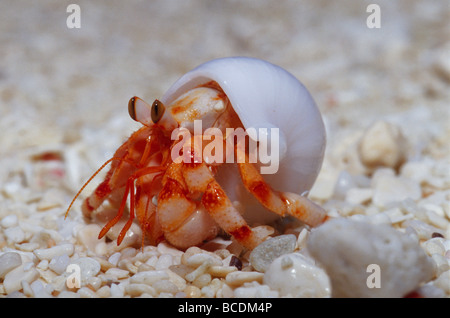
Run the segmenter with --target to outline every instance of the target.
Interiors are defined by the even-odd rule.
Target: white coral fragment
[[[332,220],[312,231],[308,244],[308,249],[313,257],[324,266],[331,280],[333,297],[402,297],[414,290],[422,283],[430,280],[434,274],[434,267],[433,263],[418,244],[417,240],[389,226],[382,224],[373,224],[341,218]]]

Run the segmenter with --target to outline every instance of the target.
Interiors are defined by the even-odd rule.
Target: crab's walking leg
[[[206,164],[202,163],[172,163],[168,168],[163,180],[163,187],[158,197],[158,218],[167,240],[177,247],[182,248],[200,244],[205,240],[216,236],[219,226],[246,247],[252,249],[261,242],[269,234],[263,227],[253,229],[249,227],[239,212],[235,208],[214,178],[213,174]],[[202,192],[201,200],[195,201]]]
[[[262,242],[269,233],[264,230],[264,228],[250,228],[240,214],[235,208],[223,190],[217,182],[214,180],[209,183],[205,192],[202,198],[202,202],[212,217],[221,227],[224,230],[231,235],[244,246],[250,249],[252,249]]]
[[[147,133],[144,133],[144,130],[140,129],[131,135],[128,140],[117,149],[113,158],[110,159],[98,169],[96,173],[88,180],[85,185],[89,183],[109,162],[111,162],[111,166],[104,179],[97,187],[92,194],[83,201],[82,207],[82,212],[85,217],[90,218],[92,213],[107,199],[112,200],[122,197],[122,195],[128,176],[132,175],[137,169],[136,160],[133,156],[141,153],[140,147],[144,144],[145,150],[150,147],[150,143],[146,142],[143,143],[139,141],[144,141],[149,137]],[[147,157],[142,155],[141,162],[143,157]]]
[[[114,173],[117,169],[124,169],[128,171],[134,170],[132,166],[128,162],[119,161],[124,159],[120,157],[114,157],[109,160],[101,167],[96,171],[98,172],[112,160],[112,164],[110,169],[107,173],[104,180],[99,184],[91,195],[84,200],[81,207],[82,211],[84,217],[89,218],[91,217],[92,212],[96,210],[106,199],[110,197],[116,197],[112,193],[123,191],[123,186],[118,186],[114,184],[111,180]],[[92,176],[94,177],[97,173]]]
[[[246,157],[244,162],[242,159],[238,165],[241,177],[246,188],[263,206],[281,216],[285,216],[286,213],[295,217],[305,223],[313,227],[321,224],[327,220],[328,218],[326,211],[318,205],[305,197],[294,193],[275,191],[268,185],[252,163],[249,163],[248,159],[245,154],[244,154],[238,150],[238,155]]]
[[[157,195],[161,188],[159,185],[161,181],[162,172],[157,174],[150,174],[149,176],[145,176],[136,180],[135,185],[136,190],[135,201],[136,215],[141,225],[143,234],[142,239],[142,245],[146,236],[149,240],[151,245],[157,245],[164,238],[163,232],[158,220],[156,210],[156,206],[153,201],[153,197]]]
[[[126,183],[125,190],[120,207],[116,216],[107,223],[99,233],[99,238],[101,238],[122,218],[128,196],[130,193],[130,213],[129,218],[127,222],[124,226],[119,235],[117,239],[117,245],[120,245],[126,233],[130,227],[135,216],[135,193],[134,184],[135,180],[143,176],[157,172],[161,172],[165,169],[159,166],[153,167],[148,167],[140,169],[133,174],[129,177]]]

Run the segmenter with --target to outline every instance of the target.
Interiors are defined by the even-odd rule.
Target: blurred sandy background
[[[333,146],[333,140],[345,134],[353,134],[352,129],[363,129],[376,119],[388,115],[395,119],[423,150],[433,144],[432,156],[444,157],[449,155],[448,145],[444,142],[449,135],[450,65],[449,57],[450,33],[450,8],[447,1],[278,1],[271,0],[223,1],[180,0],[150,1],[19,1],[1,1],[0,10],[0,153],[2,163],[0,182],[5,182],[26,165],[30,155],[43,149],[82,148],[85,156],[71,175],[73,188],[78,187],[104,159],[108,158],[121,142],[136,126],[128,116],[126,103],[134,94],[150,101],[159,97],[182,74],[203,62],[218,57],[240,55],[262,58],[286,68],[300,79],[310,90],[325,118],[329,132],[329,147]],[[72,2],[81,7],[81,29],[69,29],[66,25],[67,7]],[[371,3],[378,3],[381,9],[381,29],[368,29],[366,8]]]

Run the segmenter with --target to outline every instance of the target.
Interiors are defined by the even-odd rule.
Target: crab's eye
[[[156,99],[153,103],[152,105],[151,112],[151,116],[152,122],[156,124],[162,117],[164,113],[165,109],[165,108],[164,104],[160,101]]]

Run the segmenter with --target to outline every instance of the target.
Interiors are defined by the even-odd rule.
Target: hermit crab
[[[107,200],[117,208],[117,215],[105,225],[99,235],[100,239],[122,218],[125,210],[129,210],[128,219],[118,237],[116,244],[120,244],[136,217],[148,241],[153,245],[165,239],[181,250],[213,238],[223,231],[246,248],[252,249],[271,234],[263,224],[273,217],[292,216],[311,226],[317,226],[327,219],[326,211],[303,195],[311,188],[321,167],[325,145],[325,131],[320,113],[308,91],[293,75],[280,67],[259,59],[243,57],[229,57],[209,61],[188,72],[176,81],[161,98],[150,105],[137,97],[132,97],[128,104],[130,117],[143,125],[131,135],[99,170],[111,164],[105,178],[82,204],[83,215],[88,218]],[[67,209],[67,214],[83,187]]]

